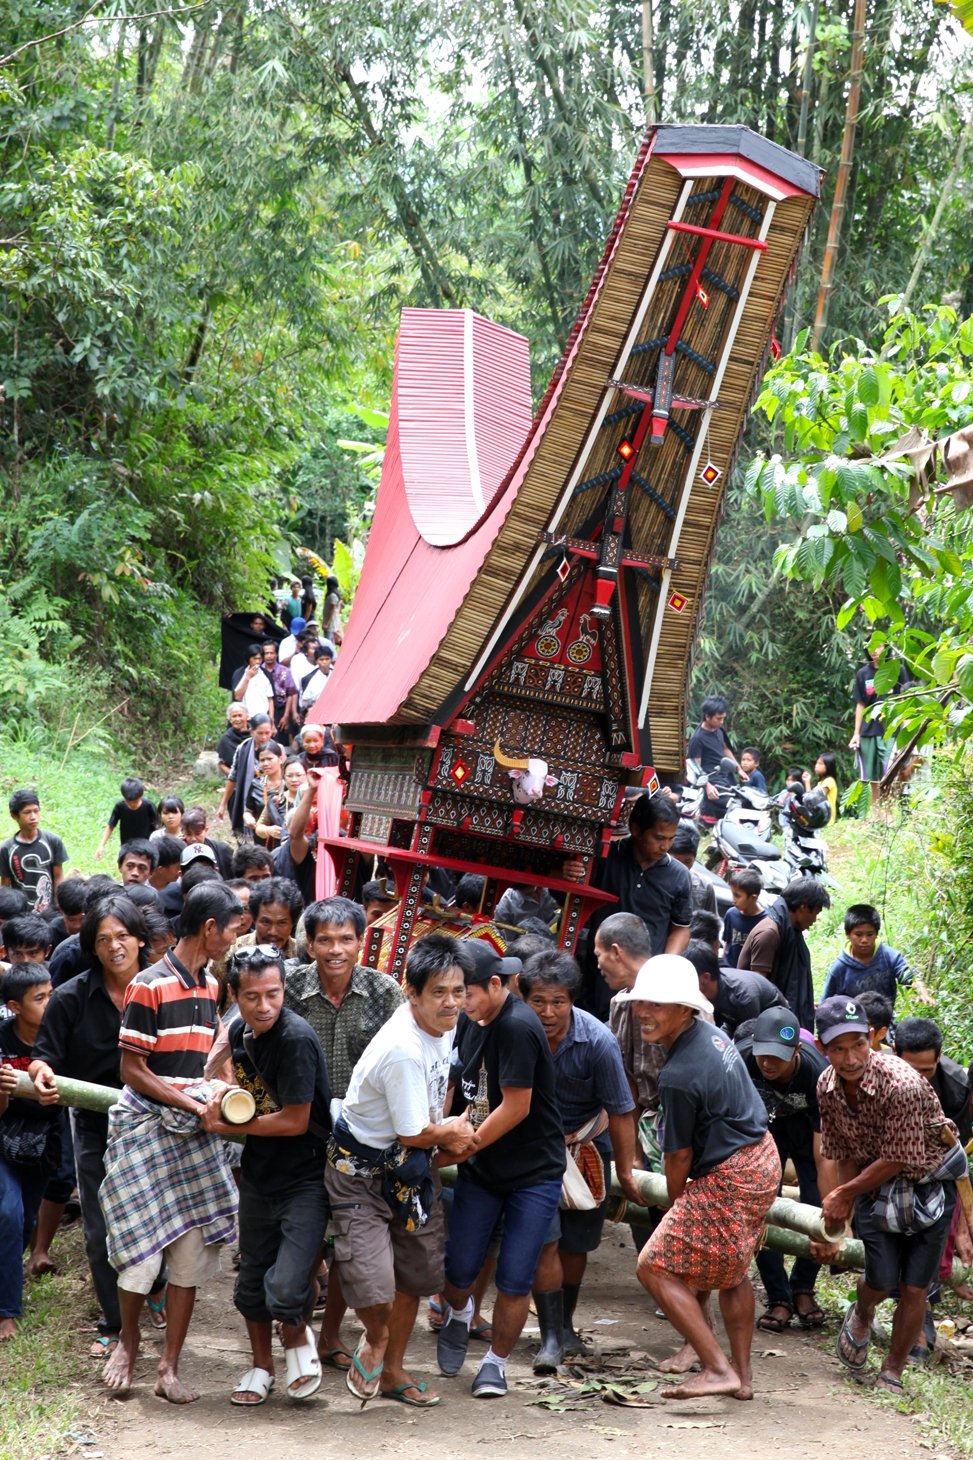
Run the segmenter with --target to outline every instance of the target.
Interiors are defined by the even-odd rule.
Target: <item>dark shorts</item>
[[[911,1236],[877,1230],[872,1219],[873,1202],[870,1196],[858,1197],[855,1208],[855,1233],[863,1243],[865,1251],[864,1279],[866,1284],[876,1291],[888,1293],[902,1285],[925,1289],[937,1276],[940,1262],[950,1228],[957,1194],[955,1184],[948,1182],[944,1184],[945,1208],[939,1220],[930,1227]]]
[[[560,1250],[570,1253],[590,1253],[597,1249],[601,1241],[608,1203],[610,1183],[610,1165],[608,1157],[602,1155],[605,1172],[605,1198],[597,1207],[586,1210],[558,1207],[553,1215],[544,1239],[545,1245],[557,1240]]]
[[[862,735],[857,753],[860,782],[880,782],[888,756],[888,747],[883,737],[879,736],[866,737]]]
[[[241,1259],[234,1290],[234,1304],[246,1320],[264,1324],[276,1319],[295,1326],[304,1321],[312,1307],[311,1273],[317,1268],[328,1216],[327,1198],[321,1173],[285,1191],[269,1193],[259,1191],[243,1179],[240,1184],[239,1230]]]
[[[436,1178],[437,1194],[429,1219],[421,1229],[411,1232],[392,1221],[392,1211],[382,1194],[382,1180],[371,1180],[342,1173],[329,1164],[325,1173],[325,1185],[330,1204],[335,1258],[345,1299],[354,1310],[392,1302],[397,1291],[422,1298],[442,1290],[445,1229],[441,1196]]]

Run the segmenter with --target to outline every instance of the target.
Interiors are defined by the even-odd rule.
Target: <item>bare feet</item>
[[[123,1398],[129,1392],[134,1376],[134,1370],[138,1352],[138,1340],[129,1348],[123,1340],[119,1340],[117,1347],[109,1355],[102,1372],[102,1382],[112,1391],[113,1397]]]
[[[723,1371],[703,1370],[687,1379],[682,1385],[666,1387],[661,1392],[662,1399],[691,1399],[711,1395],[725,1395],[736,1396],[742,1394],[743,1387],[739,1376],[729,1366]]]
[[[35,1252],[28,1261],[25,1271],[28,1278],[38,1277],[47,1274],[52,1274],[58,1271],[56,1263],[46,1252]]]
[[[155,1395],[165,1399],[172,1404],[190,1404],[199,1398],[198,1392],[183,1383],[174,1370],[160,1368],[158,1378],[154,1388]]]
[[[0,1342],[6,1342],[16,1337],[17,1325],[15,1318],[7,1317],[0,1320]]]
[[[658,1362],[655,1366],[659,1372],[676,1374],[688,1372],[699,1363],[697,1355],[691,1344],[686,1343],[674,1354],[669,1357]]]

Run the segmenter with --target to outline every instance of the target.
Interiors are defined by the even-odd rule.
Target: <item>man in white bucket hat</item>
[[[666,1059],[659,1076],[664,1166],[671,1206],[639,1256],[637,1275],[671,1323],[698,1355],[701,1371],[662,1392],[664,1398],[688,1399],[717,1393],[752,1399],[751,1350],[755,1299],[747,1272],[780,1181],[780,1164],[762,1103],[733,1044],[718,1030],[695,1016],[712,1013],[712,1006],[701,993],[695,967],[679,955],[664,954],[651,958],[641,967],[632,988],[615,996],[633,1003],[643,1040],[663,1046]],[[716,1289],[731,1349],[728,1361],[705,1315],[706,1295]]]

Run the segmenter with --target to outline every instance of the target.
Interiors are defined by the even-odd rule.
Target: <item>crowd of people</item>
[[[901,953],[882,942],[879,911],[857,903],[844,916],[848,948],[831,966],[817,1001],[805,934],[831,899],[819,880],[800,876],[765,910],[752,868],[730,875],[733,904],[721,921],[694,866],[698,837],[665,794],[641,794],[594,878],[618,900],[593,918],[577,959],[557,946],[558,897],[515,881],[490,908],[484,876],[435,877],[434,905],[471,936],[433,932],[412,943],[402,985],[361,960],[368,925],[396,909],[396,889],[383,866],[350,897],[314,898],[314,811],[320,777],[342,754],[323,726],[294,724],[294,691],[278,676],[286,646],[261,646],[242,665],[219,754],[226,778],[214,821],[231,825],[233,844],[211,835],[207,813],[171,794],[151,802],[140,778],[126,777],[95,854],[101,860],[118,828],[117,877],[65,875],[66,844],[42,826],[38,795],[24,787],[9,799],[16,832],[0,849],[3,1020],[0,1032],[0,1340],[15,1335],[28,1280],[54,1267],[58,1227],[76,1191],[99,1324],[92,1346],[113,1395],[130,1391],[145,1323],[163,1335],[155,1393],[176,1404],[198,1397],[179,1366],[198,1287],[211,1280],[222,1250],[235,1251],[234,1300],[253,1359],[228,1395],[236,1406],[264,1404],[278,1382],[293,1403],[312,1399],[330,1368],[362,1404],[378,1396],[420,1409],[440,1403],[440,1392],[405,1363],[421,1302],[427,1302],[441,1375],[456,1379],[479,1344],[470,1392],[478,1399],[505,1395],[508,1364],[533,1304],[541,1334],[532,1365],[543,1376],[585,1349],[577,1313],[589,1255],[601,1244],[613,1177],[632,1225],[634,1275],[682,1342],[660,1367],[674,1378],[664,1397],[753,1396],[752,1331],[823,1325],[815,1280],[839,1248],[823,1240],[791,1265],[759,1243],[788,1162],[803,1201],[822,1207],[830,1233],[850,1226],[865,1245],[865,1269],[835,1342],[840,1363],[863,1375],[877,1303],[894,1296],[893,1338],[873,1382],[896,1392],[906,1364],[928,1353],[939,1281],[973,1256],[964,1146],[971,1136],[971,1073],[943,1054],[943,1031],[931,1017],[894,1018],[900,988],[931,1002]],[[118,1090],[109,1114],[61,1106],[60,1076]],[[664,1176],[669,1210],[648,1206],[640,1170]],[[758,1320],[750,1271],[754,1260],[767,1298]],[[729,1352],[713,1328],[712,1292],[716,1292]],[[240,1090],[251,1096],[242,1124],[235,1107]],[[16,1092],[19,1074],[33,1082],[33,1099]],[[504,952],[482,932],[498,927]]]

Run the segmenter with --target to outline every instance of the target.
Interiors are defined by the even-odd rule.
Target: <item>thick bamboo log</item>
[[[818,1208],[781,1196],[770,1207],[762,1244],[770,1249],[796,1256],[810,1256],[810,1239],[824,1240],[821,1212]],[[105,1114],[118,1100],[120,1092],[112,1088],[58,1076],[55,1081],[62,1105]],[[609,1216],[611,1220],[639,1225],[645,1221],[645,1209],[627,1200],[613,1172],[610,1191]],[[635,1176],[646,1205],[663,1208],[670,1206],[664,1175],[636,1170]],[[864,1250],[860,1241],[847,1236],[841,1240],[840,1252],[833,1262],[834,1266],[857,1270],[864,1268]],[[18,1072],[14,1094],[21,1098],[38,1099],[33,1084],[24,1072]],[[948,1284],[955,1287],[970,1280],[972,1271],[955,1258]],[[456,1166],[441,1168],[440,1175],[444,1185],[453,1186],[456,1179]]]
[[[55,1082],[58,1091],[60,1104],[97,1113],[106,1114],[118,1101],[121,1090],[57,1075]],[[13,1093],[20,1098],[37,1100],[38,1096],[34,1086],[25,1072],[21,1071],[17,1076],[17,1084]]]

